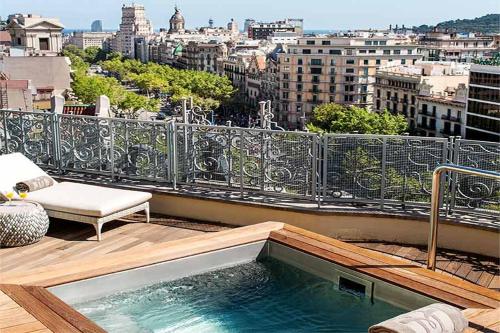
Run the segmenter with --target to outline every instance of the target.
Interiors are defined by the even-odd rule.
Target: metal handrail
[[[437,241],[438,231],[440,195],[441,187],[440,185],[443,172],[450,171],[470,175],[494,179],[500,181],[500,173],[494,171],[484,170],[452,164],[443,164],[436,168],[433,173],[432,180],[431,212],[430,215],[430,232],[428,242],[428,247],[427,268],[435,271],[436,263]]]

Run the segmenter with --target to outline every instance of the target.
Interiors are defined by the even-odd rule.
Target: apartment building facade
[[[296,45],[289,45],[287,53],[279,54],[279,96],[280,100],[278,120],[282,126],[291,129],[300,128],[316,106],[323,103],[333,102],[371,108],[373,101],[373,87],[377,68],[389,64],[412,64],[421,59],[418,46],[408,37],[368,34],[359,36],[343,36],[307,37],[299,38]]]
[[[471,65],[469,84],[469,91],[467,99],[466,118],[466,131],[465,135],[466,139],[484,140],[500,142],[500,67],[496,66],[482,65],[475,65]]]
[[[228,55],[228,49],[225,43],[209,42],[211,43],[200,43],[192,41],[187,44],[183,52],[183,55],[186,59],[187,69],[203,71],[213,73],[217,73],[218,69],[217,67],[218,63],[217,59],[225,59]]]
[[[295,34],[300,37],[303,33],[303,19],[293,19],[289,18],[282,21],[270,22],[267,23],[263,22],[254,22],[248,25],[248,38],[256,40],[265,40],[269,37],[276,33],[284,33],[286,32]]]
[[[114,33],[110,32],[74,32],[70,38],[69,43],[76,46],[81,49],[85,49],[89,47],[98,47],[106,51],[110,50],[111,45],[110,42],[114,35]]]
[[[121,52],[125,57],[135,58],[135,39],[138,37],[147,37],[153,33],[153,29],[150,21],[146,17],[144,6],[136,4],[130,5],[122,5],[122,17],[120,27],[116,35],[116,39],[115,43],[112,43],[113,49],[115,51]]]
[[[429,136],[440,136],[441,114],[437,114],[444,108],[439,102],[446,104],[452,102],[457,105],[453,106],[458,109],[465,107],[464,100],[458,100],[454,98],[456,91],[460,84],[465,85],[468,79],[468,65],[451,62],[423,62],[419,61],[411,65],[389,65],[380,67],[375,74],[373,111],[378,112],[386,110],[394,114],[401,114],[407,118],[411,132]],[[419,101],[427,97],[426,105],[422,106]],[[459,116],[460,120],[461,122],[464,116]],[[437,104],[430,105],[432,101]],[[459,90],[458,96],[462,94]]]
[[[498,43],[500,36],[489,35],[461,34],[447,32],[435,31],[428,33],[423,37],[419,41],[422,46],[422,53],[424,60],[433,61],[450,61],[471,63],[474,59],[489,59],[494,53],[499,51],[499,47]]]

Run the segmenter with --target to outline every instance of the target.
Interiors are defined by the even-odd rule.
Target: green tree
[[[352,133],[356,132],[362,134],[380,134],[395,135],[407,132],[408,126],[406,119],[401,115],[393,115],[386,111],[379,113],[370,112],[369,110],[353,106],[346,106],[333,103],[329,103],[318,106],[314,109],[312,118],[306,127],[311,131],[320,133],[324,132],[337,133]]]

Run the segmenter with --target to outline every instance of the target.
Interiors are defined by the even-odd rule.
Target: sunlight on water
[[[102,299],[74,305],[75,308],[110,332],[217,332],[361,332],[365,332],[369,326],[404,312],[405,311],[383,302],[378,301],[374,303],[347,292],[339,291],[335,284],[275,260],[267,259],[261,262],[255,262],[221,270],[145,287],[138,290],[119,293]]]

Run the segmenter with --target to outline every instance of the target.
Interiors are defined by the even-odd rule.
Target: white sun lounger
[[[118,189],[71,182],[63,182],[59,183],[54,180],[54,185],[40,190],[28,193],[27,200],[35,201],[42,205],[50,217],[92,224],[95,228],[98,240],[102,240],[101,230],[104,223],[120,218],[139,211],[146,211],[146,222],[149,222],[149,201],[152,197],[151,193]],[[41,176],[50,176],[19,152],[0,156],[0,191],[4,193],[13,189],[17,183]]]

